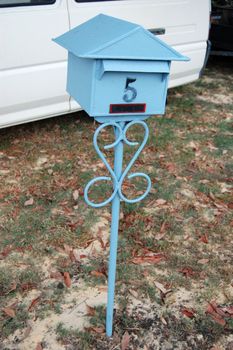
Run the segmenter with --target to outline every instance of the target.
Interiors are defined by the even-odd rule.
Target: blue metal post
[[[118,230],[119,226],[120,204],[120,197],[118,193],[117,193],[114,198],[112,202],[112,219],[111,224],[110,247],[109,267],[108,272],[108,297],[106,317],[106,333],[108,337],[112,336],[113,318],[114,302],[115,288],[116,266],[117,256]],[[114,172],[118,181],[119,181],[122,173],[123,153],[123,139],[114,147]],[[117,141],[119,135],[119,130],[115,127],[115,136]],[[123,128],[124,123],[120,126]],[[114,186],[118,186],[117,182]]]
[[[148,127],[144,121],[140,120],[128,122],[118,122],[113,120],[113,121],[105,123],[99,126],[94,134],[93,143],[97,153],[105,165],[111,176],[102,176],[92,179],[86,186],[84,192],[85,201],[91,206],[95,208],[100,208],[112,202],[112,215],[110,241],[110,252],[108,276],[108,297],[106,317],[106,333],[108,337],[112,336],[114,301],[115,288],[116,268],[117,254],[118,232],[119,225],[120,203],[121,200],[127,203],[136,203],[144,199],[149,192],[151,187],[151,181],[148,175],[140,172],[137,172],[129,174],[132,167],[145,145],[147,141],[149,133]],[[115,141],[112,143],[104,146],[105,151],[114,147],[114,169],[112,169],[106,158],[105,154],[101,150],[98,145],[98,136],[103,129],[110,126],[114,127]],[[143,178],[147,183],[147,187],[144,192],[135,198],[129,199],[122,193],[122,185],[126,176],[129,180],[136,177],[139,178]],[[112,181],[113,185],[113,192],[109,197],[101,202],[96,203],[90,200],[88,194],[92,185],[93,185],[103,181]],[[128,140],[127,135],[127,131],[135,124],[141,126],[144,130],[144,137],[141,144],[137,142]],[[124,170],[122,170],[124,142],[125,143],[130,146],[139,146],[127,165]]]

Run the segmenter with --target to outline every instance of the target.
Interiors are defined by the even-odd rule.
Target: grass
[[[24,332],[29,320],[35,319],[34,328],[41,319],[45,320],[52,315],[59,315],[61,322],[52,326],[60,345],[72,349],[111,349],[119,347],[124,333],[129,331],[131,346],[136,349],[142,348],[149,342],[151,348],[156,348],[155,339],[162,347],[169,340],[174,348],[176,342],[187,348],[206,350],[215,345],[220,338],[227,342],[228,329],[232,329],[232,319],[228,317],[226,328],[222,327],[205,313],[207,303],[213,300],[218,304],[232,305],[233,301],[232,286],[232,254],[231,250],[233,221],[231,188],[233,169],[231,160],[233,156],[232,131],[232,103],[216,103],[212,96],[231,96],[232,68],[225,66],[219,70],[218,64],[212,63],[197,82],[170,90],[168,94],[168,103],[165,117],[153,117],[148,120],[150,131],[149,140],[132,171],[143,171],[152,177],[153,190],[145,200],[137,204],[122,203],[122,215],[119,231],[118,258],[116,285],[116,304],[113,339],[107,339],[102,330],[105,326],[105,306],[101,304],[94,307],[93,315],[79,316],[88,319],[89,326],[81,329],[68,328],[62,320],[65,310],[79,304],[75,293],[82,289],[99,290],[106,287],[109,246],[108,237],[110,218],[110,207],[97,210],[88,207],[83,200],[83,189],[86,183],[95,176],[107,175],[92,146],[92,135],[97,126],[84,113],[45,120],[0,131],[1,168],[10,172],[1,173],[0,215],[0,311],[0,340],[8,347],[16,330]],[[93,188],[90,195],[93,200],[104,200],[111,192],[111,185],[104,183]],[[136,179],[128,182],[123,192],[131,198],[145,189],[145,183]],[[134,258],[163,253],[166,259],[156,263],[134,263]],[[190,304],[197,312],[194,320],[183,316],[180,310]],[[140,128],[133,128],[127,135],[130,140],[138,140],[142,137]],[[105,132],[101,133],[101,147],[112,142],[112,136]],[[135,148],[125,146],[125,164],[132,158]],[[156,285],[156,281],[172,292],[167,296],[163,296]],[[15,317],[10,317],[2,310],[7,307],[15,309]],[[71,287],[67,287],[64,277],[65,272],[69,274],[72,283]],[[37,291],[39,297],[31,311],[28,311]],[[113,160],[112,151],[105,152],[111,165]],[[95,226],[100,220],[109,223],[104,226]],[[79,192],[78,198],[73,199],[74,190]],[[25,205],[31,197],[34,202]],[[20,340],[23,347],[25,340]],[[76,301],[71,303],[68,298]]]

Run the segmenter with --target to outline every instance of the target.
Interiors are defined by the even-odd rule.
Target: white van
[[[0,128],[76,111],[81,107],[65,92],[66,82],[66,51],[54,43],[51,39],[56,37],[96,15],[102,13],[137,23],[150,30],[181,53],[191,58],[190,62],[184,64],[180,62],[173,62],[169,86],[171,87],[181,85],[196,80],[199,76],[205,61],[209,28],[210,6],[210,0],[0,0]]]

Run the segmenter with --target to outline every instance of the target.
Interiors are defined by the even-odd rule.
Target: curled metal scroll
[[[102,207],[106,205],[111,202],[118,192],[120,199],[128,203],[135,203],[140,201],[146,197],[149,192],[151,188],[151,181],[148,175],[141,172],[138,172],[127,175],[144,147],[148,139],[149,134],[149,130],[147,124],[143,121],[139,120],[137,121],[132,121],[127,124],[123,123],[111,122],[105,123],[99,126],[95,132],[93,140],[93,143],[97,153],[105,165],[111,176],[103,176],[97,177],[91,180],[86,186],[84,192],[84,197],[87,204],[93,207],[97,208]],[[105,146],[104,147],[105,150],[113,148],[118,145],[121,141],[125,142],[128,146],[135,146],[139,144],[138,142],[133,142],[127,139],[127,132],[131,126],[136,125],[134,124],[141,125],[144,129],[144,137],[140,145],[132,158],[120,177],[120,179],[117,179],[116,175],[106,159],[105,155],[103,154],[98,145],[98,137],[101,130],[109,126],[113,126],[116,136],[116,140],[112,143]],[[122,192],[122,185],[126,177],[130,179],[137,177],[141,177],[147,180],[147,187],[143,194],[133,199],[128,199]],[[89,199],[88,194],[90,187],[94,184],[101,181],[112,181],[113,187],[113,191],[109,198],[104,201],[99,203],[95,203]]]

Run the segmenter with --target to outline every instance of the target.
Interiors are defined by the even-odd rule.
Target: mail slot
[[[161,114],[165,113],[165,107],[171,60],[188,60],[186,58],[145,29],[136,24],[101,14],[53,40],[68,50],[68,64],[67,91],[81,106],[89,115],[103,121],[110,120],[117,117],[118,121],[122,120],[127,121],[136,118],[139,114],[142,119],[155,114]]]

